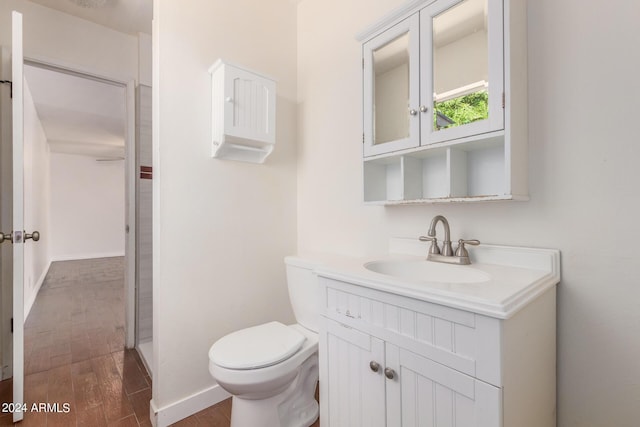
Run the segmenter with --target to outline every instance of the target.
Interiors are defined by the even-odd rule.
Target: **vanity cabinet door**
[[[429,110],[428,114],[421,114],[421,145],[425,145],[477,135],[504,129],[504,92],[503,5],[502,0],[438,0],[420,11],[420,50],[421,62],[420,79],[421,103]]]
[[[366,157],[418,146],[420,142],[419,91],[419,17],[416,13],[365,43],[363,47],[363,83],[364,121],[363,132],[364,156]]]
[[[397,374],[395,381],[399,390],[398,396],[399,406],[395,411],[399,414],[395,421],[388,424],[406,427],[430,426],[435,427],[502,427],[502,389],[490,385],[407,350],[387,345],[387,366],[392,367]],[[395,410],[389,407],[388,412]]]
[[[353,427],[357,426],[370,427],[386,427],[385,418],[384,343],[378,339],[352,328],[331,320],[323,319],[320,337],[322,348],[326,348],[325,357],[321,357],[320,373],[321,413],[320,419],[323,427]]]

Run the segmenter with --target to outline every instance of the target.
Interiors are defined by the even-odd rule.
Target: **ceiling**
[[[136,34],[140,32],[144,33],[151,34],[152,18],[152,0],[106,0],[96,2],[105,4],[99,7],[84,7],[77,4],[78,2],[82,3],[82,0],[31,0],[32,2],[81,18],[127,34]]]
[[[37,112],[52,152],[86,155],[98,158],[111,159],[124,157],[125,127],[125,101],[126,93],[124,87],[25,64],[25,78],[32,95]]]
[[[101,159],[115,159],[124,157],[125,123],[125,89],[120,86],[47,69],[25,65],[25,77],[31,92],[37,112],[52,152],[86,155]],[[30,0],[34,3],[93,22],[120,32],[135,35],[141,32],[151,34],[152,10],[152,0]],[[86,7],[79,4],[96,4],[98,7]]]

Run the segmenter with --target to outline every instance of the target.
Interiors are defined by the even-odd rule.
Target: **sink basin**
[[[487,281],[491,278],[487,273],[472,267],[446,264],[422,260],[397,260],[389,259],[364,263],[364,267],[370,271],[398,278],[416,281],[431,282],[454,283],[478,283]]]

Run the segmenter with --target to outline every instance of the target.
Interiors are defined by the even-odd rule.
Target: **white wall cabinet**
[[[397,295],[320,276],[323,316],[320,332],[320,418],[322,427],[382,426],[489,427],[555,427],[555,288],[551,289],[508,319],[498,319],[455,308]]]
[[[272,79],[261,74],[218,59],[209,69],[212,77],[212,157],[249,162],[262,163],[273,150],[276,140],[275,136],[276,126],[276,82]]]
[[[527,199],[527,86],[526,63],[526,0],[438,0],[408,3],[357,36],[363,44],[363,115],[364,201],[371,204]]]

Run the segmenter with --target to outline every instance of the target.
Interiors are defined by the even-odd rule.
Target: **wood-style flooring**
[[[57,262],[52,264],[25,324],[25,403],[29,409],[35,404],[58,404],[62,412],[40,411],[27,411],[23,420],[15,425],[26,427],[100,427],[104,426],[123,427],[150,427],[149,402],[151,398],[151,379],[136,351],[124,349],[124,259],[120,257]],[[230,427],[231,399],[227,399],[173,425],[177,427]],[[12,402],[12,380],[0,381],[0,402]],[[11,413],[0,413],[0,426],[13,426]],[[64,412],[64,404],[69,404],[69,412]],[[311,427],[319,427],[318,421]]]
[[[53,262],[25,323],[25,402],[28,409],[19,425],[27,426],[149,426],[149,401],[151,397],[151,381],[135,351],[124,349],[124,260],[120,257],[73,261]],[[59,404],[60,412],[42,411],[32,411],[33,404]],[[11,395],[11,381],[4,381],[1,387],[3,402]],[[11,414],[1,414],[0,425],[11,425]],[[64,404],[68,404],[69,412],[64,411]]]

